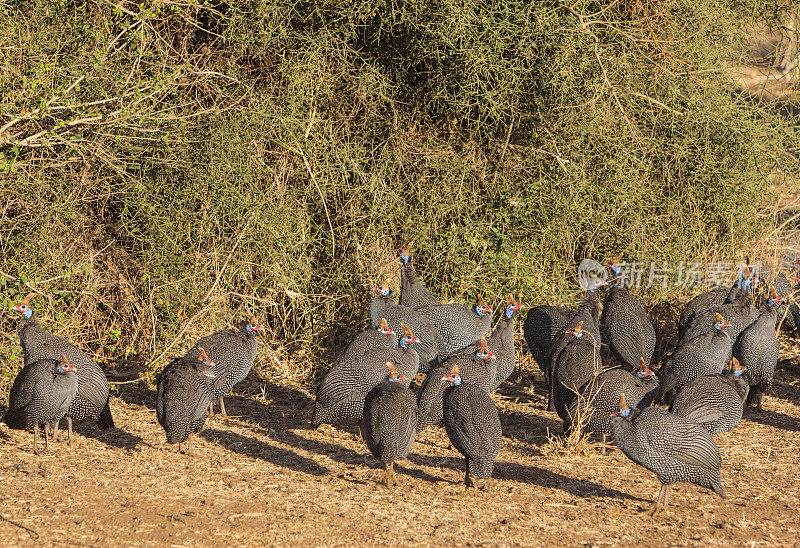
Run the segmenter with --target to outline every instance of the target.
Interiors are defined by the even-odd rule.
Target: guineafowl
[[[584,431],[604,436],[610,434],[612,413],[618,406],[620,395],[625,392],[629,405],[642,409],[650,406],[658,393],[658,379],[642,357],[635,375],[619,367],[605,371],[589,381],[582,389],[580,397],[576,399],[569,408],[568,417],[569,421],[565,423],[565,430],[569,432],[579,424]]]
[[[251,316],[249,321],[242,321],[237,329],[224,329],[201,338],[183,357],[190,361],[198,357],[200,348],[204,349],[214,365],[213,371],[215,375],[213,394],[209,412],[213,417],[213,401],[219,399],[220,414],[227,416],[223,397],[228,394],[235,385],[246,378],[252,367],[257,354],[257,344],[256,333],[263,330],[254,316]]]
[[[717,312],[711,331],[684,342],[679,345],[657,372],[661,389],[655,403],[669,404],[676,390],[681,386],[702,375],[721,373],[730,350],[731,344],[727,329],[730,324]]]
[[[433,324],[442,337],[446,355],[471,344],[478,340],[490,330],[492,321],[492,311],[479,294],[477,305],[473,308],[457,303],[452,303],[437,305],[430,305],[419,308],[419,312]]]
[[[575,310],[563,306],[540,305],[529,309],[523,327],[523,332],[526,344],[537,365],[545,374],[549,375],[546,365],[546,359],[552,343],[556,336],[564,331],[569,321],[575,314]]]
[[[695,297],[686,304],[682,310],[678,324],[678,340],[687,340],[685,333],[700,315],[710,312],[720,312],[715,308],[725,304],[734,303],[743,290],[748,290],[753,280],[751,267],[745,266],[731,286],[721,286],[700,294]],[[749,265],[749,258],[745,258],[745,263]],[[694,333],[690,338],[698,333]]]
[[[408,243],[405,247],[400,250],[400,257],[403,264],[401,268],[400,290],[398,304],[415,309],[430,305],[441,305],[442,303],[435,297],[430,292],[422,283],[416,272],[415,268],[411,261],[410,248],[412,243]]]
[[[624,285],[624,277],[618,260],[607,263],[607,267],[612,270],[616,277],[616,281],[610,284],[600,319],[601,336],[625,367],[632,371],[638,368],[640,359],[643,358],[647,364],[651,364],[655,346],[656,336],[652,323],[647,313],[639,301],[627,291]]]
[[[336,359],[328,372],[317,387],[315,404],[311,424],[312,429],[324,423],[345,422],[357,422],[362,419],[364,402],[367,393],[386,378],[386,361],[391,361],[404,378],[402,385],[407,388],[411,380],[416,376],[419,366],[419,357],[413,346],[417,345],[417,338],[407,325],[401,324],[403,335],[393,348],[374,348],[358,355],[353,355],[346,360]]]
[[[37,439],[40,426],[44,429],[45,451],[49,451],[48,427],[56,431],[58,422],[65,416],[77,391],[78,381],[75,368],[63,353],[59,361],[47,358],[43,358],[25,365],[15,378],[9,394],[9,407],[2,420],[11,428],[18,429],[33,428],[33,452],[38,455]]]
[[[445,390],[449,385],[443,378],[451,371],[453,367],[457,367],[463,381],[479,388],[487,393],[491,391],[496,377],[499,363],[496,357],[489,349],[487,339],[481,338],[480,344],[477,350],[468,354],[460,352],[451,356],[428,373],[418,394],[418,415],[419,421],[416,430],[421,431],[431,424],[439,424],[443,418],[443,398]]]
[[[444,391],[444,424],[450,442],[465,458],[465,485],[474,487],[476,478],[487,479],[491,477],[495,460],[502,442],[502,430],[497,408],[487,393],[478,386],[470,383],[463,383],[457,365],[454,365],[449,374],[441,378],[451,384]]]
[[[670,412],[678,416],[692,420],[702,425],[714,434],[730,431],[738,425],[742,417],[744,403],[747,396],[749,387],[748,383],[742,376],[744,369],[737,359],[733,357],[731,370],[722,374],[701,376],[688,383],[684,384],[676,393],[669,408]]]
[[[775,332],[775,325],[778,306],[781,300],[773,287],[764,309],[756,320],[741,333],[733,345],[732,354],[741,364],[745,369],[744,377],[750,386],[750,391],[747,397],[747,406],[754,405],[760,410],[763,393],[771,389],[778,358],[779,348]]]
[[[214,391],[214,364],[209,358],[204,349],[200,347],[197,358],[175,357],[157,376],[157,388],[156,411],[158,422],[165,430],[167,443],[179,443],[179,451],[183,452],[183,443],[187,441],[191,435],[199,432],[203,429]],[[186,454],[189,450],[187,443]]]
[[[679,345],[683,342],[712,331],[712,326],[716,314],[720,314],[728,320],[730,327],[728,331],[731,345],[726,359],[730,357],[730,353],[733,343],[741,332],[757,318],[757,311],[752,304],[752,294],[751,283],[752,279],[750,271],[746,268],[743,277],[732,291],[736,294],[732,300],[727,299],[723,304],[715,306],[693,317],[688,327],[679,339]]]
[[[390,328],[398,334],[402,329],[401,323],[408,325],[418,340],[415,347],[420,359],[419,371],[425,373],[439,360],[444,359],[447,355],[446,348],[441,336],[429,319],[421,315],[420,312],[405,306],[394,304],[391,290],[385,282],[380,286],[374,288],[376,294],[370,303],[369,312],[372,329],[380,325],[382,319],[386,320]],[[382,365],[386,360],[381,361]]]
[[[363,438],[374,457],[385,465],[385,482],[388,488],[394,485],[393,461],[407,457],[412,447],[416,436],[417,410],[415,394],[401,384],[404,378],[388,360],[385,365],[389,370],[388,378],[368,392],[365,399],[363,420],[361,429]]]
[[[573,337],[567,328],[576,326],[580,321],[583,330],[589,333],[591,339],[595,345],[598,357],[601,344],[600,334],[598,326],[600,305],[597,289],[605,284],[604,280],[592,275],[589,279],[583,300],[572,317],[568,321],[564,329],[553,338],[545,363],[545,378],[552,393],[554,366],[558,356],[567,344],[572,343]],[[549,410],[553,410],[551,398]]]
[[[97,420],[99,426],[104,429],[115,428],[109,405],[109,388],[105,373],[88,355],[65,339],[43,329],[37,316],[30,306],[30,300],[36,294],[30,293],[23,301],[12,307],[22,315],[18,325],[18,333],[22,346],[25,365],[46,358],[57,360],[64,354],[77,371],[78,384],[76,394],[71,403],[66,415],[74,420],[91,419]]]
[[[565,432],[571,423],[569,409],[577,399],[582,388],[592,379],[602,371],[599,354],[599,349],[592,338],[591,334],[582,327],[583,322],[579,322],[573,327],[565,331],[573,339],[558,355],[554,364],[551,394],[551,398],[556,412],[562,420]]]
[[[628,407],[623,393],[620,397],[619,407],[614,413],[611,431],[613,441],[628,458],[656,474],[661,484],[657,498],[652,509],[653,515],[667,508],[671,484],[683,481],[711,489],[724,499],[720,473],[721,461],[719,450],[710,433],[696,422],[679,417],[659,407],[649,407],[642,409]]]

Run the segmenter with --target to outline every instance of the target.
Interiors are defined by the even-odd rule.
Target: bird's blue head
[[[71,371],[76,371],[75,366],[70,363],[64,354],[61,354],[61,359],[56,367],[56,372],[59,374],[65,374]]]
[[[374,290],[375,292],[384,297],[389,297],[391,293],[391,290],[388,284],[384,282],[383,284],[375,287]]]
[[[620,397],[620,400],[618,409],[614,411],[614,415],[619,416],[625,418],[629,417],[631,410],[627,405],[625,401],[625,396],[623,392]]]
[[[584,321],[579,321],[575,326],[566,330],[565,333],[568,333],[572,335],[576,338],[581,338],[584,333],[582,326]]]
[[[262,331],[263,327],[259,324],[255,316],[251,315],[250,317],[250,321],[245,325],[245,329],[248,334],[251,334],[257,331]]]
[[[505,309],[505,314],[508,319],[511,319],[516,311],[517,311],[521,308],[521,304],[514,299],[513,295],[509,294],[507,298],[507,301]]]
[[[731,363],[731,370],[734,376],[738,378],[742,376],[746,369],[736,358],[732,358]]]
[[[475,308],[476,313],[480,316],[484,316],[491,315],[491,310],[488,306],[484,301],[481,295],[478,295],[478,303]]]
[[[33,312],[30,305],[30,301],[35,295],[35,293],[31,292],[18,304],[13,306],[12,309],[18,311],[24,318],[29,319],[31,318]]]
[[[403,265],[407,265],[410,261],[411,256],[410,255],[410,251],[412,242],[408,242],[400,251],[400,257]]]
[[[399,343],[402,348],[407,349],[409,345],[414,343],[418,341],[417,337],[413,333],[409,326],[401,322],[401,327],[403,328],[404,334]]]
[[[480,338],[480,349],[476,352],[476,356],[484,360],[487,360],[494,357],[493,353],[489,351],[487,342],[485,337]]]
[[[640,379],[644,379],[655,375],[653,371],[648,367],[644,359],[645,358],[640,358],[640,364],[637,370],[636,374]]]
[[[378,326],[377,331],[385,335],[394,335],[394,331],[389,327],[387,322],[385,318],[381,318],[381,323],[379,327]]]
[[[721,314],[717,313],[715,315],[715,319],[714,328],[718,330],[720,330],[724,328],[729,326],[731,324],[726,320],[725,320]]]
[[[770,287],[770,293],[769,297],[767,301],[767,306],[772,307],[780,303],[781,299],[781,298],[776,292],[773,286],[771,289]]]
[[[387,361],[385,365],[389,370],[388,380],[395,383],[399,383],[407,379],[403,375],[399,373],[391,362]]]
[[[449,374],[442,377],[441,380],[447,381],[451,383],[455,386],[461,385],[462,380],[458,370],[458,365],[454,364]]]

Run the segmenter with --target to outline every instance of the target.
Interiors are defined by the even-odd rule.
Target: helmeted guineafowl
[[[420,362],[419,371],[425,373],[439,360],[444,359],[447,355],[442,338],[435,326],[428,319],[412,308],[393,303],[392,293],[387,283],[373,288],[376,293],[370,304],[369,311],[371,326],[377,329],[382,319],[386,319],[389,327],[398,334],[402,331],[401,323],[408,325],[415,335],[418,341],[414,347],[419,355]],[[383,360],[381,365],[387,361]]]
[[[9,407],[2,420],[11,428],[18,429],[33,428],[33,452],[38,455],[37,439],[40,426],[43,427],[45,439],[45,451],[49,450],[48,428],[56,431],[58,423],[66,414],[70,405],[76,394],[78,383],[75,366],[70,363],[63,353],[60,361],[44,358],[25,365],[15,378],[9,394]]]
[[[685,333],[700,315],[704,314],[721,305],[735,302],[743,289],[747,290],[752,282],[752,270],[746,265],[737,276],[732,286],[721,286],[705,292],[698,295],[688,302],[682,310],[678,324],[678,339],[683,341]],[[745,263],[749,266],[749,258],[745,258]]]
[[[492,319],[492,311],[484,301],[482,296],[478,295],[478,304],[474,307],[470,307],[457,303],[451,303],[436,305],[430,305],[419,308],[419,312],[433,324],[442,337],[446,356],[477,341],[491,329]]]
[[[546,365],[546,359],[552,343],[556,336],[564,331],[568,322],[575,315],[575,310],[563,306],[540,305],[534,307],[529,310],[523,325],[523,332],[526,344],[537,365],[545,374],[549,374]]]
[[[405,458],[409,453],[416,437],[417,414],[416,395],[401,384],[404,379],[389,360],[385,364],[389,371],[388,378],[368,392],[365,399],[363,420],[361,429],[363,438],[374,457],[385,465],[385,484],[390,487],[395,484],[393,464],[395,460]]]
[[[712,307],[708,310],[693,317],[688,327],[679,338],[679,345],[683,342],[712,331],[713,321],[717,314],[721,314],[731,324],[727,332],[730,336],[730,347],[726,359],[730,357],[730,353],[733,343],[741,332],[757,318],[757,311],[752,304],[752,290],[751,286],[752,278],[750,271],[746,268],[742,278],[732,291],[735,291],[735,297],[731,300],[726,300],[723,304]]]
[[[773,288],[763,310],[757,319],[741,333],[733,345],[732,354],[741,364],[745,369],[744,377],[750,387],[750,391],[747,397],[747,405],[754,405],[761,409],[761,402],[763,393],[771,389],[778,359],[779,347],[775,332],[777,309],[781,299]]]
[[[316,389],[316,400],[311,421],[311,427],[316,428],[323,423],[346,422],[359,422],[363,417],[363,409],[365,397],[370,390],[382,382],[386,377],[386,361],[391,361],[404,378],[402,382],[404,387],[408,387],[410,380],[416,376],[419,366],[419,357],[414,347],[417,343],[417,338],[408,326],[401,323],[403,335],[393,348],[373,348],[359,355],[352,354],[346,360],[337,358]]]
[[[487,339],[481,338],[478,349],[468,354],[460,352],[451,356],[428,373],[418,394],[418,413],[419,421],[416,430],[421,431],[431,424],[439,424],[443,419],[443,398],[445,390],[449,384],[444,378],[454,367],[458,368],[463,381],[484,391],[488,394],[492,389],[497,373],[499,363],[496,357],[489,349]]]
[[[562,420],[565,432],[571,423],[569,409],[577,399],[583,388],[589,381],[601,373],[602,369],[600,361],[599,350],[589,331],[582,329],[583,322],[579,321],[575,326],[566,330],[567,335],[573,340],[559,353],[554,364],[551,397],[556,412]]]
[[[491,477],[495,460],[502,442],[502,430],[497,408],[488,394],[477,385],[462,382],[457,365],[454,365],[449,374],[441,378],[451,384],[445,389],[443,402],[444,412],[443,420],[448,437],[453,446],[465,457],[465,485],[475,486],[474,478],[487,479]]]
[[[195,344],[184,356],[188,360],[193,360],[198,357],[200,348],[204,348],[208,356],[214,364],[213,371],[215,375],[212,402],[208,411],[213,416],[213,401],[218,399],[221,415],[226,416],[223,397],[228,394],[235,385],[246,378],[252,367],[257,354],[257,344],[256,333],[263,329],[253,315],[248,321],[242,321],[237,329],[224,329],[201,338]]]
[[[187,441],[191,435],[201,431],[205,423],[214,390],[214,364],[201,347],[197,358],[175,357],[157,376],[157,388],[156,411],[158,421],[165,431],[167,443],[179,443],[179,451],[183,451],[183,443]]]
[[[411,257],[410,253],[411,243],[409,242],[405,247],[400,250],[400,258],[402,262],[401,270],[400,289],[398,304],[415,309],[430,305],[441,305],[442,303],[435,297],[431,293],[424,285],[417,274],[414,266],[411,262]]]
[[[642,409],[650,406],[658,393],[658,379],[642,358],[640,358],[640,365],[634,374],[620,368],[616,368],[605,371],[589,381],[582,389],[580,397],[576,399],[570,407],[568,412],[569,424],[565,423],[565,430],[569,431],[580,423],[584,431],[604,436],[611,433],[611,420],[613,411],[617,409],[621,393],[625,393],[629,404],[635,407]]]
[[[607,263],[607,267],[615,274],[616,280],[608,285],[607,294],[600,319],[600,327],[603,340],[612,350],[625,367],[632,371],[638,368],[640,359],[643,358],[647,364],[651,364],[655,346],[656,336],[652,323],[646,311],[639,301],[629,293],[624,284],[624,276],[618,259]]]
[[[13,307],[21,316],[18,326],[18,333],[23,350],[25,365],[46,358],[57,360],[64,354],[77,371],[78,385],[76,394],[66,415],[74,420],[91,419],[97,420],[99,426],[104,429],[115,428],[109,405],[109,388],[105,373],[88,355],[65,339],[43,329],[36,314],[30,306],[30,300],[35,294],[31,293],[20,303]]]
[[[715,375],[707,375],[699,377],[681,387],[676,393],[669,408],[670,412],[678,416],[698,422],[714,434],[730,431],[738,425],[742,417],[744,404],[750,386],[742,376],[744,369],[736,358],[732,358],[731,371]]]
[[[675,392],[684,384],[702,375],[722,373],[731,345],[727,329],[730,324],[719,314],[715,314],[713,329],[707,333],[686,341],[679,345],[657,372],[660,385],[660,391],[655,403],[670,403]]]
[[[667,507],[671,483],[688,482],[711,489],[720,496],[724,497],[720,474],[721,460],[718,448],[710,433],[698,423],[677,416],[659,407],[649,407],[642,409],[628,407],[623,393],[620,398],[619,407],[614,413],[612,421],[612,439],[627,457],[656,474],[661,484],[657,498],[652,509],[653,515]]]
[[[550,396],[549,401],[549,410],[555,410],[552,397],[555,365],[561,352],[573,341],[574,337],[568,329],[575,326],[581,321],[581,328],[589,334],[588,340],[592,341],[595,347],[599,366],[601,341],[598,324],[600,308],[600,303],[597,289],[605,285],[605,281],[595,276],[590,276],[583,300],[562,331],[556,335],[551,344],[545,363],[545,379],[548,384]]]

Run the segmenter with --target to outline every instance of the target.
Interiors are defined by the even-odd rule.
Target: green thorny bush
[[[0,2],[0,166],[3,170],[0,275],[5,306],[33,289],[40,294],[33,303],[51,329],[76,339],[102,360],[141,358],[157,369],[165,356],[178,353],[191,336],[218,328],[245,312],[254,312],[270,330],[271,350],[312,366],[321,349],[335,347],[363,326],[372,282],[399,274],[395,248],[413,238],[416,266],[435,295],[466,301],[516,292],[529,304],[577,297],[574,273],[576,260],[624,252],[629,260],[677,261],[741,256],[741,246],[771,221],[756,214],[770,198],[766,177],[794,169],[786,149],[793,136],[765,107],[744,107],[732,88],[729,70],[743,54],[743,26],[757,14],[752,3],[711,0],[625,0],[566,4],[509,0],[448,2],[326,1],[322,2],[167,0],[137,2],[36,0]],[[18,353],[10,314],[3,321],[2,359]]]

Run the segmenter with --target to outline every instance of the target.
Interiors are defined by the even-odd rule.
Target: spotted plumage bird
[[[555,367],[561,353],[575,338],[568,328],[575,327],[580,322],[582,330],[588,333],[587,339],[593,342],[597,358],[597,365],[600,366],[600,353],[601,343],[600,332],[598,327],[600,307],[599,297],[597,293],[597,289],[605,285],[605,281],[593,275],[589,277],[583,300],[572,317],[568,321],[564,330],[557,334],[552,341],[545,363],[545,376],[549,389],[549,399],[548,410],[555,410],[553,398]]]
[[[392,292],[387,282],[374,288],[376,294],[370,303],[369,312],[372,329],[378,328],[384,318],[390,329],[399,334],[402,330],[401,323],[410,327],[418,340],[414,347],[420,358],[419,371],[424,373],[428,371],[440,360],[445,358],[447,354],[443,340],[436,328],[429,319],[421,315],[419,311],[394,303]],[[382,360],[381,365],[386,361]]]
[[[698,423],[677,416],[659,407],[649,407],[644,409],[630,408],[625,401],[623,393],[612,421],[612,437],[615,443],[628,458],[656,474],[661,484],[658,495],[652,509],[653,515],[667,508],[671,484],[678,482],[688,482],[711,489],[720,496],[724,497],[720,474],[721,460],[718,448],[710,433]]]
[[[203,429],[213,395],[215,375],[213,371],[215,365],[210,359],[203,348],[199,348],[197,358],[175,357],[160,373],[157,378],[157,388],[156,411],[158,421],[165,430],[167,443],[179,443],[179,451],[184,451],[183,443],[187,442],[191,435],[199,432]],[[187,444],[186,452],[190,451]]]
[[[570,431],[578,424],[587,432],[605,436],[611,433],[611,420],[613,411],[617,409],[620,396],[625,392],[629,405],[642,409],[650,406],[658,393],[659,387],[657,377],[641,357],[639,366],[634,374],[620,368],[616,368],[605,371],[589,381],[583,388],[580,395],[569,408],[568,419],[565,423],[565,430]]]
[[[569,430],[572,421],[569,410],[574,404],[584,386],[602,372],[598,348],[589,331],[582,329],[583,322],[580,321],[574,326],[565,331],[573,339],[558,355],[554,364],[551,395],[551,400],[558,415],[562,419],[565,431]]]
[[[523,334],[527,346],[536,363],[545,375],[549,377],[549,371],[546,365],[546,359],[553,341],[556,337],[566,329],[567,324],[574,315],[576,311],[567,307],[546,305],[538,305],[529,310],[523,325]]]
[[[33,428],[33,452],[38,455],[37,440],[40,426],[44,429],[45,451],[49,450],[48,429],[52,429],[55,437],[58,423],[66,414],[72,401],[76,395],[78,383],[76,369],[68,360],[66,356],[62,354],[60,361],[44,358],[25,365],[15,378],[9,394],[9,407],[2,420],[11,428],[18,429]]]
[[[478,386],[470,383],[463,383],[457,366],[455,364],[449,374],[441,378],[451,384],[444,392],[444,424],[450,442],[465,458],[465,485],[476,486],[476,479],[486,479],[491,478],[495,460],[502,442],[502,431],[497,408],[487,393]]]
[[[499,362],[495,355],[489,350],[487,338],[481,338],[478,348],[468,353],[460,352],[451,356],[428,373],[418,393],[418,413],[419,421],[416,429],[420,432],[429,426],[441,423],[444,415],[443,401],[445,390],[451,385],[445,378],[454,367],[458,370],[462,381],[480,389],[488,394],[492,391],[497,374]]]
[[[84,352],[65,339],[49,332],[43,328],[36,314],[30,306],[30,301],[35,294],[30,292],[23,301],[13,307],[21,316],[18,326],[18,333],[22,346],[25,365],[44,359],[60,360],[62,353],[77,370],[77,391],[66,414],[70,418],[76,420],[91,419],[96,420],[99,426],[104,429],[114,428],[114,423],[109,404],[109,387],[104,371]]]
[[[730,337],[727,330],[730,324],[718,312],[714,317],[712,330],[680,344],[657,372],[660,384],[660,391],[655,403],[670,403],[676,391],[684,384],[702,375],[721,373],[727,360],[731,345]]]
[[[775,326],[777,319],[777,311],[781,299],[773,287],[764,309],[756,320],[741,333],[733,345],[732,354],[741,364],[745,369],[744,377],[750,386],[750,390],[747,396],[747,406],[754,405],[760,410],[763,393],[771,390],[778,359],[779,349],[778,341],[775,332]]]
[[[678,390],[669,407],[669,411],[675,415],[695,421],[706,428],[713,434],[727,432],[735,428],[739,423],[742,417],[744,405],[748,393],[749,387],[747,380],[741,376],[746,369],[733,357],[730,371],[715,375],[706,375],[699,377],[684,385]]]
[[[619,259],[607,263],[607,267],[614,273],[616,278],[614,282],[607,285],[608,289],[600,320],[601,335],[606,343],[626,368],[632,371],[637,370],[641,357],[649,366],[652,361],[655,345],[656,336],[651,320],[641,303],[625,289],[623,272]]]
[[[362,436],[374,457],[385,465],[385,483],[389,488],[395,484],[393,462],[406,457],[410,452],[416,436],[417,412],[416,395],[401,383],[406,379],[395,368],[391,361],[387,361],[385,365],[388,369],[388,378],[368,392],[364,405],[364,414],[361,428]]]
[[[402,337],[390,348],[372,348],[361,354],[352,354],[346,359],[336,359],[328,372],[317,387],[315,404],[311,421],[311,427],[316,428],[322,424],[341,422],[360,422],[364,412],[364,400],[369,391],[386,379],[386,362],[391,361],[404,378],[402,382],[404,387],[408,387],[410,380],[416,376],[419,366],[419,357],[414,347],[417,343],[417,338],[408,325],[401,323]]]
[[[446,356],[477,341],[491,329],[492,317],[492,311],[479,294],[478,302],[473,308],[457,303],[451,303],[436,305],[430,305],[419,308],[419,312],[433,324],[441,336]]]
[[[195,344],[184,356],[187,360],[195,360],[199,355],[199,349],[203,348],[214,365],[213,370],[215,377],[211,403],[208,412],[213,416],[213,401],[218,399],[221,415],[226,416],[226,412],[223,397],[228,394],[235,385],[246,378],[252,368],[258,351],[256,334],[264,329],[252,314],[249,320],[241,321],[236,329],[224,329],[201,338]]]

